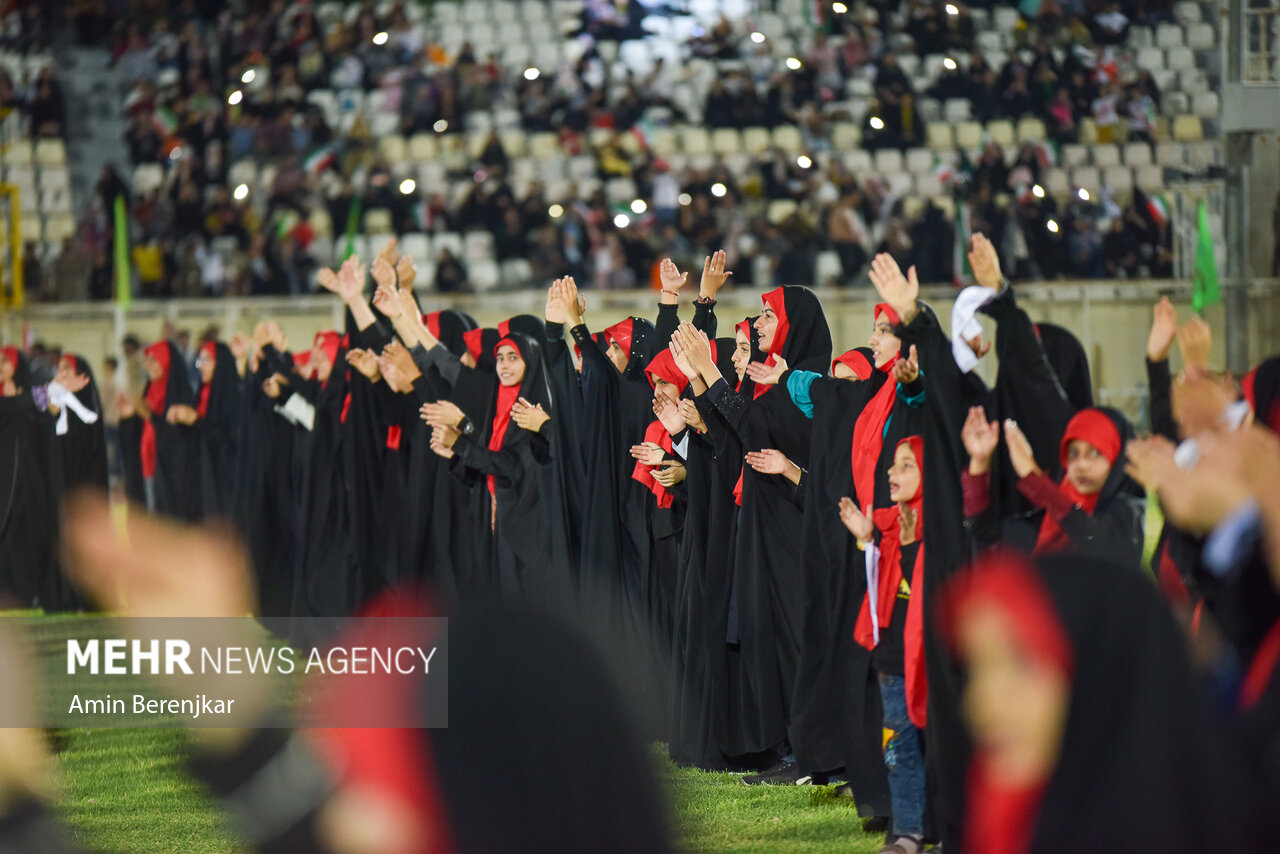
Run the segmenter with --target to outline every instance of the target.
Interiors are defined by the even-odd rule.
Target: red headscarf
[[[603,332],[606,342],[616,342],[621,349],[630,357],[634,323],[633,319],[629,317],[607,328]]]
[[[1067,467],[1069,444],[1076,439],[1086,441],[1101,453],[1111,465],[1115,464],[1121,450],[1121,437],[1114,423],[1105,413],[1095,408],[1079,410],[1068,423],[1060,443],[1060,461],[1064,471]],[[1070,544],[1069,538],[1056,521],[1046,513],[1034,549],[1035,554],[1062,549]],[[1065,475],[1058,488],[1086,513],[1092,514],[1101,494],[1082,495]]]
[[[857,502],[862,508],[874,504],[875,471],[882,447],[884,430],[896,398],[896,382],[891,375],[898,358],[896,356],[877,370],[890,375],[875,395],[867,404],[858,418],[853,432],[851,460]],[[886,303],[880,303],[875,306],[873,318],[883,312],[894,326],[900,324],[900,319],[894,310]]]
[[[911,449],[921,474],[921,481],[914,497],[907,501],[908,508],[916,515],[916,539],[921,542],[916,558],[909,602],[904,624],[904,664],[910,717],[917,726],[923,727],[926,721],[927,691],[923,664],[922,623],[923,574],[924,558],[923,531],[923,478],[924,448],[922,436],[910,436],[901,440],[897,447],[907,444]],[[899,506],[895,504],[886,508],[874,509],[872,519],[881,535],[879,545],[880,550],[878,588],[866,594],[855,625],[854,638],[860,645],[869,650],[875,647],[875,630],[871,616],[871,608],[875,607],[878,626],[882,632],[890,625],[899,590],[904,577],[901,564],[902,550]]]
[[[428,314],[421,315],[422,320],[431,336],[438,340],[440,337],[440,311],[436,311]]]
[[[661,379],[677,387],[677,394],[682,394],[690,381],[674,362],[674,357],[669,348],[661,351],[651,360],[645,370],[646,375],[652,386],[656,388],[656,379]],[[712,358],[715,358],[714,342],[712,342]]]
[[[198,416],[202,419],[207,417],[212,384],[210,381],[202,384],[197,408]],[[199,351],[201,355],[206,357],[215,364],[216,371],[217,350],[215,341],[206,341],[201,347]]]
[[[313,343],[313,347],[319,345],[330,362],[331,370],[338,370],[338,356],[342,343],[342,336],[332,330],[323,330],[316,333]]]
[[[150,380],[144,392],[144,400],[151,413],[150,417],[144,419],[140,450],[144,477],[150,478],[155,476],[157,461],[157,446],[153,418],[165,418],[167,389],[171,367],[171,355],[168,341],[159,341],[148,346],[144,351],[145,355],[154,359],[161,365],[162,373],[159,379]]]
[[[789,330],[789,323],[785,305],[784,288],[780,286],[762,296],[762,302],[764,306],[772,310],[777,318],[777,325],[771,340],[768,355],[765,362],[766,366],[774,366],[782,352]],[[757,399],[773,387],[769,385],[755,384],[753,399]]]
[[[846,352],[835,358],[832,362],[832,369],[833,373],[837,364],[843,364],[850,369],[859,380],[865,380],[871,376],[875,368],[871,361],[859,349],[855,348]]]
[[[478,363],[481,354],[483,330],[481,327],[463,332],[463,340],[468,353],[471,355],[472,359]]]
[[[20,358],[19,350],[15,347],[11,346],[0,347],[0,353],[10,364],[14,372],[18,369]]]
[[[511,410],[518,400],[521,392],[521,384],[509,386],[498,384],[497,398],[488,445],[489,450],[495,452],[500,451],[511,419]],[[494,346],[495,359],[499,348],[505,345],[520,350],[512,339],[504,337]],[[496,495],[496,483],[493,475],[489,475],[486,480],[491,495]]]
[[[942,630],[952,648],[956,647],[959,616],[978,601],[1001,609],[1017,637],[1018,643],[1025,653],[1070,679],[1074,669],[1074,656],[1066,630],[1044,586],[1025,557],[1006,550],[989,553],[945,590],[940,611]],[[1015,788],[1004,786],[994,779],[989,759],[980,751],[974,754],[969,767],[966,802],[970,806],[964,832],[965,850],[988,850],[1011,854],[1028,854],[1048,778]]]
[[[414,694],[412,681],[389,672],[358,676],[360,688],[355,691],[332,675],[320,678],[333,684],[316,690],[322,704],[317,718],[336,722],[334,727],[305,730],[308,740],[341,778],[342,785],[373,790],[411,812],[420,824],[413,846],[403,854],[448,854],[456,849],[440,780],[436,777],[431,740],[423,735],[429,730],[399,726],[359,727],[341,725],[342,721],[368,719],[367,703],[373,701],[395,719],[406,716],[424,701]],[[361,616],[401,618],[357,620],[358,629],[347,631],[338,643],[348,646],[388,647],[423,642],[410,629],[418,619],[441,615],[434,603],[399,591],[390,591],[363,608]]]

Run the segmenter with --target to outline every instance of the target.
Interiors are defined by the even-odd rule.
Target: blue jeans
[[[922,836],[925,801],[925,770],[918,729],[910,722],[907,706],[904,677],[880,673],[878,677],[883,711],[884,743],[884,759],[888,774],[892,811],[892,830],[895,835],[907,835]]]

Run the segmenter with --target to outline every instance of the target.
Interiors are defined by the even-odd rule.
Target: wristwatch
[[[470,418],[464,415],[462,419],[459,423],[456,428],[461,435],[466,436],[471,436],[475,431],[474,425]]]

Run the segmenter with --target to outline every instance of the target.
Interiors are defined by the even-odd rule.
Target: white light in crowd
[[[619,228],[619,229],[627,227],[630,223],[630,218],[624,213],[618,213],[613,220],[615,227]]]
[[[244,200],[247,196],[249,192],[249,189],[246,184],[240,184],[235,189],[233,195],[234,199],[238,201]]]
[[[812,160],[807,156],[802,154],[797,157],[797,165],[802,169],[809,169],[812,165]]]
[[[1083,201],[1087,201],[1090,199],[1090,195],[1087,190],[1082,187],[1078,190],[1077,194],[1079,199]]]
[[[647,210],[647,206],[644,200],[640,199],[636,199],[631,203],[630,207],[633,213],[637,215],[643,214]]]
[[[1051,219],[1047,221],[1047,229],[1052,233],[1058,233],[1059,227],[1055,220]]]
[[[832,10],[837,14],[843,14],[847,12],[847,7],[844,3],[840,2],[834,2],[832,5]]]
[[[718,182],[712,185],[711,190],[712,195],[718,198],[726,196],[727,188],[723,183]]]
[[[750,38],[753,43],[758,44],[762,44],[767,39],[763,33],[757,31],[751,33]]]
[[[1037,198],[1044,198],[1045,192],[1042,186],[1037,184],[1033,186],[1031,191],[1033,195]]]
[[[232,106],[238,105],[242,101],[243,95],[240,90],[235,90],[228,96],[228,104]]]
[[[869,124],[873,129],[880,130],[884,128],[884,124],[882,120],[876,116],[870,117]]]
[[[171,160],[176,161],[180,159],[183,155],[183,150],[179,147],[175,146],[171,151],[169,156]]]
[[[689,206],[692,202],[692,198],[690,194],[686,193],[681,193],[678,197],[678,203],[682,206]]]
[[[802,65],[801,61],[795,57],[787,57],[786,64],[787,68],[791,70],[799,70]]]
[[[524,78],[529,81],[537,80],[540,75],[539,69],[532,67],[528,67],[524,72]]]
[[[434,122],[433,129],[438,133],[443,133],[448,127],[448,123],[446,119],[441,119]]]
[[[406,178],[401,183],[399,188],[401,193],[405,195],[411,195],[416,190],[416,182],[411,178]]]
[[[948,3],[945,7],[945,10],[948,15],[958,15],[958,8],[956,5]]]
[[[379,32],[373,36],[372,40],[375,45],[384,45],[388,40],[388,34],[385,32]]]
[[[559,204],[553,204],[548,208],[548,213],[551,218],[559,218],[563,215],[564,211],[563,207]]]
[[[254,80],[256,76],[256,71],[252,68],[245,70],[242,76],[242,82],[245,84],[251,84]]]
[[[957,64],[955,60],[950,57],[945,57],[943,63],[944,68],[950,70],[954,70],[957,68]]]

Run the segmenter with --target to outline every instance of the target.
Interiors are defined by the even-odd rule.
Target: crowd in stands
[[[88,297],[110,297],[111,188],[128,193],[137,287],[146,296],[293,293],[311,291],[314,270],[346,254],[346,232],[430,235],[484,232],[485,276],[468,267],[476,259],[449,240],[417,259],[443,291],[496,285],[501,263],[503,286],[542,280],[565,269],[593,287],[633,287],[657,281],[650,259],[667,255],[687,261],[725,245],[741,283],[857,284],[871,255],[887,250],[918,265],[923,281],[950,282],[958,205],[1032,278],[1170,275],[1171,241],[1167,224],[1150,213],[1146,193],[1040,185],[1062,144],[1076,143],[1085,120],[1099,142],[1154,142],[1161,88],[1125,46],[1131,24],[1171,19],[1161,5],[1044,3],[1016,18],[1012,54],[984,50],[969,6],[916,1],[904,8],[882,3],[833,4],[788,54],[746,19],[697,30],[679,46],[682,60],[714,63],[710,77],[658,55],[642,75],[625,65],[604,38],[633,37],[626,4],[593,4],[558,21],[566,56],[557,67],[526,67],[466,44],[436,43],[443,30],[398,4],[365,4],[334,17],[311,5],[250,4],[243,15],[192,1],[156,14],[143,2],[114,17],[92,2],[78,6],[80,40],[110,45],[124,82],[130,164],[160,170],[146,185],[106,175],[93,210],[81,220],[81,250],[93,272]],[[856,124],[859,146],[869,151],[926,147],[923,103],[966,100],[973,120],[1039,118],[1047,140],[940,152],[934,193],[896,185],[888,176],[849,161],[836,128]],[[708,129],[798,128],[799,151],[772,144],[750,153],[671,156],[651,143],[665,126]],[[591,161],[591,167],[556,176],[543,162],[521,163],[508,131],[556,135],[555,157]],[[439,162],[425,173],[387,156],[384,136],[438,139]],[[921,59],[946,55],[933,75],[918,74]],[[493,115],[507,116],[508,126],[483,138]],[[631,190],[621,197],[609,187],[616,178]],[[619,13],[606,27],[599,5]]]

